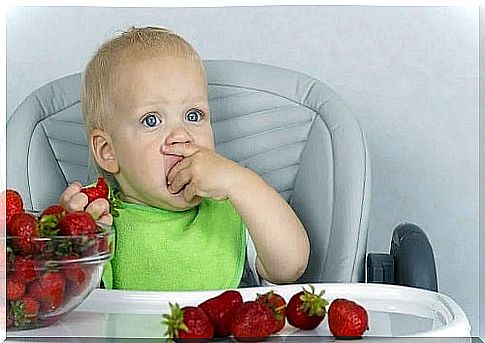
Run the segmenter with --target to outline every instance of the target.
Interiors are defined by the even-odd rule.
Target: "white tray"
[[[325,298],[330,301],[341,297],[351,299],[364,306],[368,310],[370,330],[365,333],[365,337],[368,341],[373,337],[457,337],[466,338],[463,342],[470,342],[470,325],[464,312],[451,298],[442,294],[414,288],[379,284],[314,284],[317,292],[325,288]],[[92,337],[127,338],[162,338],[165,330],[161,323],[161,314],[169,312],[168,302],[176,302],[182,305],[196,305],[209,298],[221,293],[221,291],[197,292],[142,292],[96,289],[81,306],[53,326],[32,330],[8,333],[8,342],[13,341],[15,337]],[[302,285],[286,285],[282,286],[239,289],[244,300],[254,300],[257,294],[273,289],[280,294],[288,301],[293,294],[301,290]],[[288,337],[319,336],[331,336],[326,318],[323,323],[313,331],[299,331],[288,324],[278,335]]]

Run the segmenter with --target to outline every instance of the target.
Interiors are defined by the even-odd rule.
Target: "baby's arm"
[[[230,190],[229,198],[242,217],[250,233],[256,248],[257,254],[256,265],[258,272],[264,279],[276,283],[283,283],[292,282],[299,278],[305,270],[308,262],[310,248],[307,234],[298,218],[286,201],[257,174],[248,169],[243,169],[240,184]]]
[[[170,184],[169,189],[172,193],[183,191],[185,199],[190,202],[195,196],[219,199],[229,199],[241,215],[255,244],[257,255],[256,265],[259,274],[266,280],[276,283],[288,283],[297,280],[305,271],[308,261],[310,248],[306,231],[298,218],[286,201],[258,175],[252,171],[211,151],[196,146],[192,144],[181,144],[163,148],[165,153],[179,154],[186,158],[171,170],[167,178]]]

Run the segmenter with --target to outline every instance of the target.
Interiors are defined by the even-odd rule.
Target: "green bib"
[[[187,211],[175,212],[142,205],[121,202],[121,207],[117,210],[119,215],[114,217],[115,245],[113,259],[106,265],[103,275],[103,282],[106,288],[115,289],[159,291],[207,290],[237,288],[242,276],[246,253],[245,226],[243,220],[229,201],[219,201],[204,199],[199,205]]]

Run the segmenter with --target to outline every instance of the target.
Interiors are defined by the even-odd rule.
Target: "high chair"
[[[366,273],[366,261],[369,211],[371,190],[371,168],[365,139],[361,126],[344,102],[323,82],[298,72],[274,66],[236,61],[210,60],[204,61],[208,76],[211,113],[217,152],[257,172],[287,200],[305,226],[311,242],[311,255],[307,269],[298,282],[375,282],[396,283],[423,288],[437,290],[436,273],[433,252],[424,232],[414,224],[402,224],[394,230],[391,254],[369,254]],[[22,194],[27,209],[40,210],[59,201],[59,196],[72,181],[78,180],[85,184],[95,180],[96,172],[89,162],[88,151],[80,104],[81,75],[75,74],[54,80],[31,93],[13,113],[7,124],[7,187],[16,189]]]

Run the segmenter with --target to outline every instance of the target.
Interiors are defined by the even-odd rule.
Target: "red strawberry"
[[[23,295],[25,291],[25,284],[16,278],[15,277],[11,277],[7,279],[6,288],[6,292],[7,300],[16,300],[20,299]]]
[[[68,236],[72,236],[91,235],[95,234],[96,230],[96,223],[92,216],[88,212],[80,211],[67,213],[66,216],[60,220],[58,225],[59,231],[59,235]]]
[[[23,304],[23,310],[26,316],[32,319],[36,318],[38,314],[40,305],[39,304],[34,298],[28,295],[26,295],[20,300]]]
[[[66,213],[65,208],[58,204],[55,204],[48,207],[42,212],[41,217],[47,215],[52,215],[56,216],[61,217]]]
[[[97,253],[105,253],[110,251],[110,246],[109,237],[108,235],[104,235],[104,236],[97,238],[97,242],[96,246],[97,250]]]
[[[65,216],[66,210],[60,205],[56,204],[48,207],[43,211],[39,218],[38,223],[39,229],[39,233],[41,237],[48,237],[55,236],[58,232],[58,224],[61,219]]]
[[[305,288],[300,292],[291,297],[286,310],[286,314],[289,324],[297,328],[304,330],[310,330],[316,328],[324,319],[326,312],[325,306],[329,303],[323,298],[324,290],[317,294],[314,293],[314,287],[310,285],[311,292],[307,291]]]
[[[99,177],[95,186],[84,188],[80,191],[88,196],[88,203],[90,203],[95,200],[99,198],[109,199],[108,198],[109,194],[109,189],[107,184],[104,178],[103,177]]]
[[[14,262],[14,271],[13,275],[20,281],[26,283],[31,282],[35,280],[37,276],[36,265],[35,260],[29,257],[17,256]]]
[[[209,318],[214,328],[214,333],[215,337],[225,337],[230,335],[230,327],[232,319],[236,309],[244,302],[241,295],[238,291],[232,290],[228,290],[215,297],[205,301],[198,306],[202,308]]]
[[[44,311],[52,311],[58,308],[62,303],[64,297],[65,285],[65,280],[61,272],[46,272],[41,278],[30,285],[28,292],[34,298],[41,301],[41,309]]]
[[[260,303],[268,307],[272,311],[276,321],[276,325],[274,333],[276,333],[282,330],[285,324],[286,306],[286,302],[284,298],[280,295],[273,292],[274,291],[270,291],[264,294],[257,294],[256,302]]]
[[[62,271],[63,274],[66,279],[77,283],[78,284],[83,284],[87,278],[88,273],[87,272],[83,266],[75,263],[70,263],[66,265],[65,265],[63,270]],[[60,259],[64,259],[67,260],[72,258],[70,257],[64,257]]]
[[[238,341],[246,341],[255,339],[259,340],[263,340],[269,336],[274,332],[276,325],[276,321],[271,310],[263,304],[252,301],[245,302],[237,309],[231,324],[231,332]]]
[[[7,227],[10,221],[10,220],[14,214],[24,212],[23,204],[23,200],[18,192],[12,189],[6,189],[5,194],[6,223]]]
[[[32,214],[23,212],[13,215],[9,224],[10,234],[14,236],[18,237],[16,243],[17,248],[25,255],[31,254],[36,252],[35,242],[35,238],[39,236],[38,232],[37,221],[36,217]]]
[[[22,299],[11,302],[12,306],[13,326],[21,328],[25,328],[30,326],[37,318],[39,311],[40,306],[39,302],[29,295],[24,295]]]
[[[176,341],[182,341],[185,339],[197,339],[197,342],[209,342],[213,336],[214,332],[213,327],[209,319],[203,310],[199,307],[189,306],[180,308],[178,304],[169,303],[171,310],[171,314],[164,314],[163,317],[165,319],[163,323],[167,325],[167,330],[165,334]]]
[[[64,267],[62,271],[63,275],[68,283],[70,295],[79,295],[86,287],[89,283],[92,274],[94,270],[93,267],[95,266],[86,265],[82,265],[72,262],[68,262]],[[66,256],[61,258],[61,260],[73,260],[78,258],[75,256]]]
[[[357,338],[361,337],[364,331],[368,330],[368,315],[365,309],[361,306],[352,301],[345,299],[335,299],[330,305],[328,313],[328,322],[330,331],[335,337],[348,339],[351,338]]]

